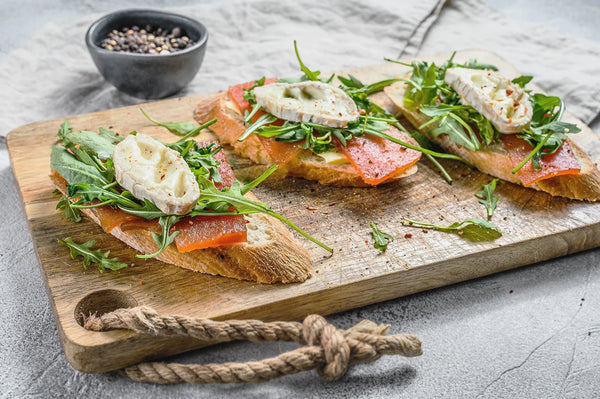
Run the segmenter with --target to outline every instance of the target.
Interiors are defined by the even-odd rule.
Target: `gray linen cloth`
[[[229,84],[251,80],[263,76],[299,76],[299,69],[293,50],[293,40],[297,40],[302,59],[315,70],[333,71],[343,68],[369,65],[383,62],[383,56],[396,57],[405,50],[419,45],[427,29],[435,20],[444,0],[428,0],[418,1],[404,0],[371,2],[352,0],[304,1],[250,1],[200,5],[192,7],[174,8],[169,10],[200,20],[209,30],[208,48],[200,72],[188,87],[177,95],[182,96],[214,92],[227,88]],[[12,53],[0,67],[0,80],[5,84],[0,104],[3,114],[0,118],[0,135],[5,136],[10,130],[26,123],[97,111],[145,102],[119,92],[100,76],[85,48],[84,37],[87,27],[100,15],[95,15],[68,23],[53,23],[41,30],[28,44]]]

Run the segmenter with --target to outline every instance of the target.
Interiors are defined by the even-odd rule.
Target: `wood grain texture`
[[[119,306],[148,305],[163,313],[220,319],[239,318],[257,318],[267,321],[300,319],[311,313],[328,314],[486,275],[600,246],[600,205],[558,198],[508,183],[501,183],[497,190],[501,197],[493,221],[504,235],[493,242],[470,242],[457,235],[411,228],[400,224],[403,216],[422,221],[447,224],[470,217],[485,218],[485,211],[473,194],[492,179],[457,162],[443,162],[455,180],[453,185],[446,184],[433,165],[426,160],[420,161],[418,173],[398,182],[375,188],[336,188],[294,178],[268,181],[254,191],[260,199],[335,249],[333,257],[306,240],[301,241],[311,254],[315,275],[305,283],[288,285],[265,285],[200,274],[156,261],[135,258],[135,252],[88,220],[76,224],[65,220],[63,213],[54,209],[58,198],[48,177],[51,146],[56,140],[56,132],[64,119],[68,119],[74,128],[94,130],[101,126],[125,133],[136,130],[170,142],[175,138],[163,129],[150,124],[135,106],[29,124],[12,131],[7,138],[11,159],[45,283],[67,358],[76,369],[95,374],[199,347],[205,344],[191,339],[142,336],[125,331],[91,332],[83,329],[76,321],[78,311],[107,311]],[[132,266],[119,272],[100,274],[96,269],[83,270],[80,260],[71,260],[67,249],[56,242],[68,236],[79,242],[95,239],[98,245]],[[145,110],[159,120],[193,121],[192,110],[203,96],[173,99],[142,105]],[[367,83],[407,72],[406,66],[387,64],[347,71]],[[596,162],[600,157],[600,141],[592,131],[568,113],[565,119],[579,124],[583,131],[574,138]],[[520,75],[508,63],[489,52],[474,50],[457,53],[457,61],[472,58],[495,64],[509,77]],[[397,238],[383,255],[373,248],[368,221],[377,222],[382,230]],[[240,176],[253,167],[245,161],[231,157]],[[440,61],[448,57],[443,55],[431,58]]]

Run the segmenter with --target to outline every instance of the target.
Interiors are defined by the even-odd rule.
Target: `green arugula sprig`
[[[387,233],[381,231],[376,223],[372,222],[369,222],[369,226],[371,227],[372,231],[372,236],[374,241],[373,245],[375,249],[377,249],[382,252],[385,252],[389,243],[394,241],[394,237]]]
[[[483,185],[482,190],[476,192],[476,194],[479,198],[479,202],[486,208],[488,220],[492,217],[500,196],[494,194],[497,184],[499,184],[499,179],[493,179],[489,184]]]
[[[528,75],[525,75],[518,77],[511,80],[512,83],[516,84],[522,88],[525,88],[525,85],[529,83],[533,78],[533,76]]]
[[[129,265],[118,261],[118,258],[109,258],[110,251],[103,252],[100,250],[93,250],[90,248],[96,245],[96,240],[90,240],[83,244],[78,244],[73,241],[71,237],[68,237],[63,240],[58,240],[59,243],[69,247],[71,258],[74,259],[78,256],[83,256],[83,267],[87,270],[92,263],[97,265],[100,272],[103,272],[107,269],[116,271],[127,267]]]
[[[541,93],[537,93],[532,96],[533,104],[533,113],[530,129],[525,129],[516,136],[525,140],[534,148],[522,162],[512,170],[513,175],[531,160],[535,169],[541,169],[540,160],[543,155],[555,153],[562,145],[567,138],[566,134],[571,133],[579,133],[581,130],[574,124],[561,121],[565,108],[564,104],[560,98],[555,96],[547,96]]]
[[[156,125],[164,127],[172,133],[178,135],[183,136],[187,135],[191,131],[192,131],[198,128],[194,123],[188,122],[161,122],[156,120],[150,116],[141,108],[140,110],[145,117],[150,121]]]
[[[152,254],[136,255],[136,257],[141,258],[152,258],[157,256],[163,252],[174,240],[179,233],[179,231],[170,232],[173,225],[183,218],[183,216],[171,215],[167,216],[161,216],[158,222],[161,227],[161,233],[160,235],[153,232],[151,233],[154,240],[158,246],[158,250]]]
[[[62,195],[56,206],[56,209],[64,209],[66,219],[77,223],[81,221],[82,219],[80,211],[74,206],[75,204],[70,201],[69,197]],[[56,193],[61,193],[57,190],[55,190]],[[80,202],[82,201],[77,201]]]
[[[308,80],[313,81],[320,81],[324,83],[331,83],[335,75],[336,74],[332,74],[328,79],[319,78],[321,71],[313,71],[308,68],[303,62],[300,57],[296,42],[294,39],[294,48],[295,52],[300,68],[304,74],[304,75],[299,78],[283,78],[276,81],[279,83],[296,83],[306,81]]]
[[[256,99],[253,90],[257,87],[264,86],[266,79],[265,75],[263,77],[255,81],[251,87],[247,89],[243,89],[243,99],[247,101],[251,104],[255,104],[256,103]]]
[[[458,234],[462,237],[476,242],[483,241],[489,241],[494,240],[502,236],[501,232],[491,222],[477,218],[470,218],[460,222],[455,222],[448,226],[443,226],[411,220],[407,218],[403,217],[403,221],[407,222],[409,227],[418,227],[432,229],[439,231]]]

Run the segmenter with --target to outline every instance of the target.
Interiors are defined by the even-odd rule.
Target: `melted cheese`
[[[164,213],[182,215],[187,214],[195,205],[200,195],[199,188],[194,175],[187,164],[177,151],[168,148],[158,141],[143,134],[129,136],[114,148],[113,159],[116,180],[124,188],[129,191],[137,198],[141,200],[147,199],[153,203]]]
[[[359,114],[355,103],[343,90],[321,82],[312,81],[291,84],[283,83],[275,83],[255,88],[254,93],[257,103],[262,106],[265,110],[281,119],[297,122],[311,122],[329,127],[340,128],[346,127],[349,122],[358,120]]]
[[[462,68],[449,68],[445,76],[445,82],[454,89],[465,103],[472,106],[492,123],[500,133],[509,134],[520,132],[530,124],[533,113],[533,107],[529,97],[520,86],[512,83],[509,79],[495,72]]]

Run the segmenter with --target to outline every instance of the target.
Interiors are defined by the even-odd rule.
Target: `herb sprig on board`
[[[498,183],[499,183],[499,179],[493,179],[489,184],[483,185],[482,190],[476,192],[476,194],[479,198],[479,202],[486,208],[488,220],[493,216],[493,213],[497,205],[499,199],[499,195],[494,195],[494,192]]]
[[[77,256],[82,256],[84,269],[88,269],[91,264],[96,264],[100,272],[103,272],[107,269],[116,271],[127,267],[129,265],[118,261],[118,258],[109,258],[110,251],[103,252],[100,250],[92,250],[91,248],[96,245],[96,240],[91,240],[79,245],[73,241],[71,237],[68,237],[63,240],[58,240],[59,243],[69,247],[71,258],[75,260]]]
[[[502,234],[492,222],[477,218],[469,218],[461,222],[455,222],[447,226],[443,226],[412,220],[404,217],[403,221],[407,222],[407,226],[438,230],[439,231],[457,234],[466,239],[477,242],[494,240],[502,236]]]
[[[374,241],[373,245],[375,249],[377,249],[382,252],[385,252],[389,243],[394,241],[394,237],[387,233],[381,231],[376,223],[372,222],[369,222],[369,226],[371,227],[372,231],[372,236]]]

